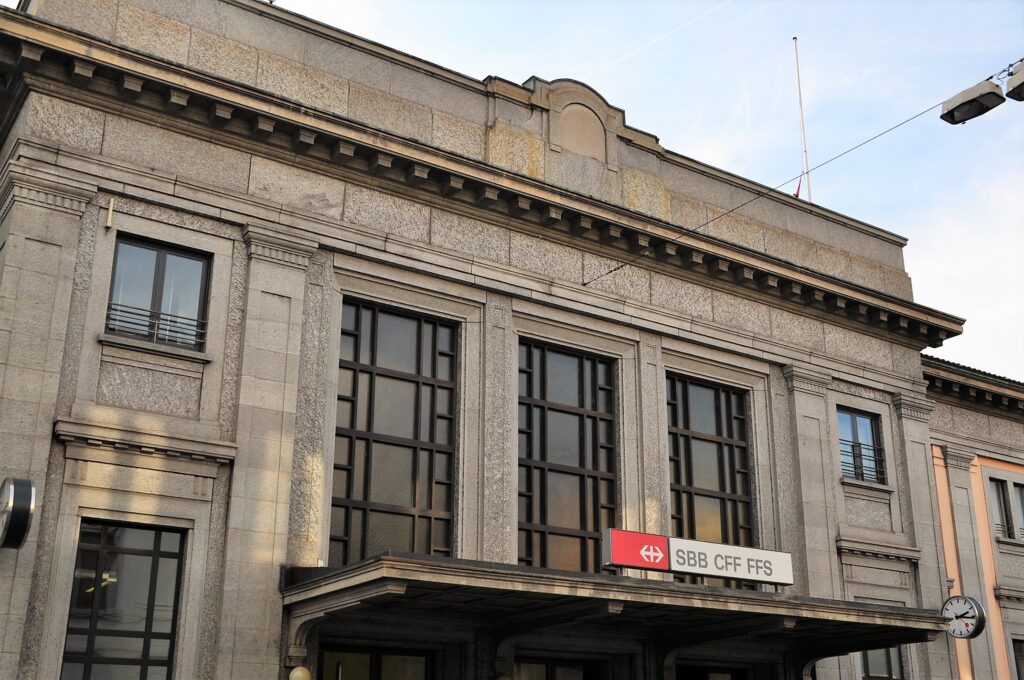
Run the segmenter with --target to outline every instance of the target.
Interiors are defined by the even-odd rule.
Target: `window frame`
[[[997,539],[1012,540],[1017,540],[1015,515],[1010,495],[1011,482],[1004,478],[990,476],[988,479],[989,483],[989,489],[991,493],[990,504],[992,511],[992,529]],[[1019,498],[1022,488],[1020,484],[1013,484]]]
[[[835,410],[836,415],[837,437],[839,444],[840,466],[841,475],[843,479],[885,486],[889,484],[889,476],[887,466],[886,448],[882,428],[882,418],[880,414],[849,407],[841,404],[837,404]],[[870,420],[873,442],[871,447],[874,451],[874,478],[868,478],[864,473],[864,460],[863,443],[859,441],[859,429],[857,425],[857,418]],[[853,420],[852,434],[854,438],[851,442],[843,439],[839,421],[841,414],[848,414]],[[852,445],[853,469],[851,474],[847,472],[848,467],[844,460],[845,454],[842,449],[843,443]]]
[[[321,645],[319,650],[317,668],[321,678],[326,672],[326,654],[365,654],[370,656],[370,680],[375,680],[381,676],[384,656],[406,656],[423,658],[425,671],[424,680],[431,680],[436,676],[438,656],[434,651],[420,648],[407,648],[391,646],[345,645],[334,645],[328,643]]]
[[[121,337],[131,338],[145,342],[200,351],[204,351],[207,345],[207,334],[209,326],[210,288],[213,257],[211,253],[119,231],[115,241],[103,325],[104,332]],[[156,259],[152,276],[153,284],[146,335],[119,330],[111,324],[113,297],[117,275],[117,269],[122,243],[156,251]],[[203,264],[199,292],[198,318],[180,317],[164,312],[161,308],[166,275],[166,259],[169,254],[195,259]],[[195,322],[195,342],[191,344],[160,339],[159,326],[161,317],[170,316]]]
[[[72,627],[71,612],[74,608],[74,584],[71,589],[71,601],[68,605],[58,673],[63,674],[64,665],[69,662],[83,664],[83,678],[90,678],[93,665],[131,666],[140,668],[140,678],[148,678],[149,668],[166,668],[165,680],[174,679],[175,663],[179,651],[178,628],[182,613],[185,594],[183,590],[186,567],[188,530],[179,527],[145,524],[88,517],[83,517],[78,525],[78,534],[74,554],[76,572],[79,558],[84,549],[97,555],[97,576],[103,555],[135,555],[151,557],[152,561],[148,587],[146,621],[142,632],[101,628],[98,623],[99,598],[94,598],[90,606],[89,625],[85,628]],[[152,629],[160,559],[171,557],[178,560],[174,581],[173,609],[169,632],[156,634]],[[139,659],[94,656],[92,650],[96,637],[115,637],[143,640],[143,649]],[[107,537],[109,528],[129,528],[150,531],[154,533],[154,547],[150,549],[108,546]],[[158,658],[154,664],[149,652],[152,640],[168,640],[168,652],[166,662]],[[82,653],[69,653],[66,648],[67,638],[72,635],[86,636],[87,651]],[[97,544],[82,543],[83,526],[94,524],[103,527]],[[179,541],[177,551],[161,550],[163,534],[177,534]]]
[[[695,529],[697,523],[696,496],[721,500],[719,515],[723,545],[754,547],[756,543],[754,484],[755,469],[750,438],[751,398],[749,389],[696,377],[668,368],[664,375],[666,411],[670,412],[665,424],[668,443],[669,516],[670,535],[698,541]],[[725,491],[685,484],[686,477],[693,478],[693,444],[695,440],[715,444],[719,463],[719,487]],[[690,386],[714,390],[715,434],[683,426],[690,425]],[[731,587],[754,588],[753,584],[737,581],[678,575],[675,580]],[[745,475],[746,494],[727,490],[738,488],[741,475]],[[747,525],[740,521],[740,504],[747,504]],[[747,465],[742,468],[736,466],[740,448],[744,453]],[[737,397],[742,401],[742,414],[737,416],[734,404]],[[672,426],[677,416],[683,420],[683,424]],[[676,464],[680,481],[676,481]],[[742,537],[746,530],[746,543]]]
[[[340,394],[340,383],[335,393],[336,402],[350,402],[351,426],[346,427],[334,421],[334,442],[328,498],[329,518],[327,529],[327,564],[334,566],[354,564],[374,556],[366,551],[371,511],[412,517],[414,553],[455,556],[456,536],[455,511],[458,491],[459,409],[461,394],[461,346],[464,324],[459,321],[356,296],[344,296],[338,338],[338,371],[348,370],[353,372],[353,392],[351,397]],[[356,483],[356,442],[361,440],[365,442],[365,469],[361,472],[365,491],[368,487],[372,466],[372,446],[374,442],[415,449],[417,471],[420,466],[420,458],[427,450],[429,477],[428,501],[433,500],[434,486],[439,483],[448,486],[448,511],[419,507],[416,497],[410,507],[337,495],[334,482],[338,470],[348,472],[348,489]],[[439,418],[449,420],[450,433],[447,445],[421,438],[406,439],[373,431],[373,394],[377,375],[416,384],[415,399],[418,405],[424,385],[431,386],[433,396],[439,388],[451,391],[450,414],[438,416],[436,398],[431,405],[431,438]],[[381,312],[413,320],[417,325],[417,374],[377,366],[376,334]],[[343,336],[355,334],[358,343],[363,308],[372,310],[373,327],[370,348],[373,363],[363,363],[357,348],[356,360],[345,360],[340,349]],[[355,422],[359,393],[358,382],[360,374],[368,374],[367,430],[360,430]],[[433,377],[423,375],[421,366],[424,349],[421,334],[425,324],[434,325],[432,365]],[[350,553],[354,510],[362,513],[360,557],[354,560]],[[424,518],[429,521],[429,549],[424,552],[415,550],[418,538],[417,523]],[[434,460],[437,453],[449,455],[448,480],[437,481]],[[441,353],[451,358],[451,380],[436,378],[437,358]],[[437,348],[437,330],[442,326],[450,328],[452,336],[452,350],[443,352]],[[439,550],[434,543],[437,520],[448,522],[448,546]],[[344,326],[344,307],[352,304],[356,309],[356,331],[345,331]],[[345,534],[335,534],[333,517],[336,508],[345,508]],[[339,463],[338,441],[341,437],[350,440],[349,464]],[[330,550],[335,543],[343,543],[343,561],[332,563]],[[415,424],[417,438],[422,418],[417,405]],[[414,497],[421,480],[413,480]]]
[[[875,650],[866,650],[861,652],[862,676],[863,680],[904,680],[905,676],[902,652],[902,646],[883,648],[886,653],[886,674],[882,675],[872,674],[868,671],[875,669],[869,669],[868,657],[868,653]]]
[[[516,348],[515,420],[517,424],[516,465],[515,471],[517,502],[515,510],[516,524],[516,558],[518,564],[534,568],[552,568],[548,558],[549,538],[552,534],[578,538],[582,546],[578,571],[582,573],[616,573],[602,566],[602,530],[618,526],[621,498],[619,473],[621,468],[620,415],[620,358],[595,352],[572,345],[539,338],[532,335],[518,334]],[[524,429],[518,412],[523,405],[528,409],[532,428],[539,427],[532,423],[534,408],[542,409],[545,424],[550,411],[574,414],[582,418],[582,427],[586,427],[589,419],[611,422],[610,444],[602,445],[598,440],[592,443],[594,450],[608,448],[612,471],[603,471],[596,467],[574,467],[546,461],[546,443],[538,439],[544,452],[543,457],[523,458],[517,442],[521,436],[533,437],[534,429]],[[524,345],[529,348],[538,348],[545,358],[550,351],[576,357],[582,365],[578,377],[585,387],[589,379],[594,393],[594,404],[598,403],[597,395],[602,387],[596,381],[600,364],[606,364],[610,383],[606,388],[612,393],[608,412],[587,408],[587,394],[582,393],[584,406],[574,406],[534,396],[526,397],[520,391],[518,378],[524,370],[534,371],[536,367],[524,369],[521,362],[521,352]],[[594,527],[577,529],[547,523],[548,475],[552,472],[577,476],[582,489],[580,496],[580,517],[585,521],[589,515],[594,519]],[[533,490],[535,475],[529,474],[528,490],[524,491],[522,472],[525,463],[530,470],[539,470],[542,491]],[[602,480],[611,482],[612,500],[609,508],[601,502],[600,489]],[[521,512],[523,501],[528,504],[527,509],[546,521],[523,521]],[[525,555],[521,550],[521,536],[525,531],[529,550]],[[605,511],[611,511],[611,524],[604,526],[601,518]],[[587,360],[593,362],[594,376],[585,376]],[[541,534],[540,551],[535,550],[536,534]],[[542,493],[534,508],[534,497]],[[585,433],[581,438],[581,448],[586,441]],[[597,481],[593,488],[589,488],[590,480]],[[532,353],[529,349],[526,354],[532,362]]]

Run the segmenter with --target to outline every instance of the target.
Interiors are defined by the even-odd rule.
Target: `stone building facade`
[[[1024,639],[1024,566],[1016,485],[1024,482],[1024,386],[920,356],[961,331],[963,319],[915,304],[902,256],[904,238],[668,151],[585,84],[570,80],[477,81],[255,0],[29,0],[0,14],[3,131],[0,161],[0,476],[32,479],[39,499],[25,546],[0,552],[0,680],[277,679],[306,668],[327,680],[582,679],[991,678],[1015,671],[1016,635]],[[779,586],[606,567],[601,532],[610,528],[759,548],[791,555],[795,583]],[[971,594],[988,604],[990,628],[974,641],[953,643],[938,612],[949,592]]]

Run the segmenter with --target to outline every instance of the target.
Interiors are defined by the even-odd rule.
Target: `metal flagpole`
[[[798,92],[798,98],[800,113],[800,120],[802,141],[803,159],[803,176],[806,184],[807,196],[807,201],[812,203],[811,185],[809,175],[809,167],[803,104],[800,74],[798,48],[798,39],[794,35],[793,39],[796,62],[796,68]]]

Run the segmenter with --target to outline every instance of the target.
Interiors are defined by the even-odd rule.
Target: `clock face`
[[[965,596],[953,596],[946,600],[942,608],[941,613],[946,620],[946,629],[948,634],[956,638],[967,639],[977,637],[985,628],[985,612],[980,602],[973,598]]]

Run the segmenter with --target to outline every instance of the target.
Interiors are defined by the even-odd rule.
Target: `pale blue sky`
[[[715,0],[698,2],[555,0],[542,1],[370,0],[277,0],[277,5],[480,79],[492,74],[520,83],[531,77],[582,79],[626,112],[626,123],[654,134],[669,149],[772,186],[800,173],[801,162],[792,37],[799,36],[809,152],[812,166],[949,97],[1024,56],[1024,0],[815,2],[765,2],[749,0]],[[820,204],[910,238],[905,257],[918,302],[967,318],[966,333],[931,354],[1024,381],[1024,102],[1011,101],[962,127],[940,122],[938,109],[812,174],[813,199]]]

